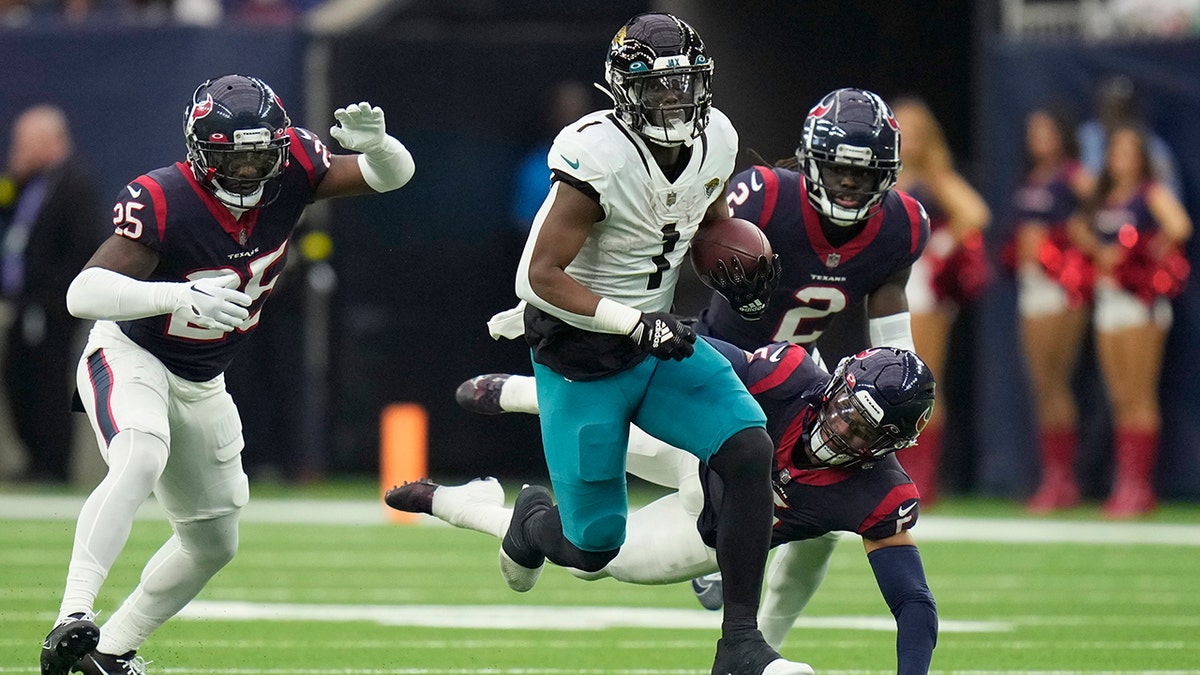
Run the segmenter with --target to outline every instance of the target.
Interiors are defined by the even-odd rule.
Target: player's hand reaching
[[[656,357],[665,360],[670,359],[681,360],[693,354],[696,336],[692,328],[673,315],[665,312],[654,312],[652,313],[643,313],[639,322],[629,336],[642,350],[647,351]]]
[[[192,314],[191,323],[203,327],[227,332],[243,327],[243,323],[249,316],[248,308],[253,300],[247,295],[237,290],[240,280],[236,273],[222,276],[200,279],[185,286],[186,290],[185,306],[190,308]]]
[[[758,320],[766,310],[770,296],[778,285],[780,277],[779,255],[773,255],[770,260],[765,256],[760,256],[753,270],[748,274],[737,256],[733,256],[729,264],[719,260],[712,274],[704,277],[702,281],[723,296],[742,317],[748,320]]]
[[[369,154],[383,148],[387,139],[384,113],[381,108],[366,102],[361,102],[336,109],[333,114],[337,124],[330,128],[330,135],[344,148],[351,151]]]

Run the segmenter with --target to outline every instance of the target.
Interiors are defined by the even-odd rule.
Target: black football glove
[[[696,335],[692,328],[670,313],[661,312],[643,313],[639,322],[629,336],[641,350],[646,351],[658,358],[665,360],[670,359],[681,360],[693,354]]]
[[[752,272],[747,274],[737,256],[733,256],[728,266],[723,260],[717,262],[716,268],[711,275],[704,275],[701,279],[703,283],[722,295],[743,318],[754,321],[760,318],[767,308],[769,298],[779,283],[780,275],[779,255],[773,255],[770,260],[765,256],[760,256]]]

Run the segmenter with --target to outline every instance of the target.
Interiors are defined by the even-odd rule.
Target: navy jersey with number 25
[[[171,372],[187,380],[200,382],[212,379],[226,370],[243,338],[258,325],[264,304],[285,264],[290,234],[330,165],[329,151],[316,135],[302,128],[289,128],[290,158],[280,177],[281,187],[277,198],[263,208],[247,210],[238,218],[195,179],[190,167],[182,162],[143,174],[123,188],[114,207],[115,234],[143,244],[158,253],[160,262],[147,281],[182,282],[236,273],[240,280],[238,289],[253,299],[246,327],[227,333],[198,326],[176,313],[117,322],[125,335],[159,359]]]

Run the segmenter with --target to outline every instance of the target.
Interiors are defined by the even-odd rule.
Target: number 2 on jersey
[[[798,289],[792,296],[799,305],[785,312],[773,337],[773,341],[809,344],[816,340],[824,331],[821,327],[829,316],[845,309],[848,305],[847,296],[843,290],[834,286],[810,285]]]

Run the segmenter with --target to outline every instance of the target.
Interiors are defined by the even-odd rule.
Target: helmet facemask
[[[269,129],[235,130],[234,141],[230,143],[196,140],[196,153],[189,153],[189,160],[208,177],[217,198],[229,205],[241,208],[252,208],[262,202],[265,185],[280,175],[286,163],[290,141],[286,135],[278,139],[271,139]]]
[[[867,391],[851,391],[844,381],[829,394],[819,410],[811,433],[809,450],[820,464],[830,466],[845,466],[877,460],[898,450],[914,445],[917,437],[904,437],[894,425],[880,425],[883,415],[882,408]]]
[[[935,401],[935,380],[924,363],[914,352],[892,348],[874,348],[844,359],[839,363],[822,395],[810,428],[807,449],[815,466],[836,466],[869,465],[894,452],[915,445],[919,435],[930,419]]]
[[[711,92],[712,62],[707,60],[702,64],[688,66],[658,67],[670,63],[686,62],[688,57],[660,57],[652,70],[641,62],[635,62],[628,72],[622,72],[609,65],[606,69],[607,79],[623,121],[649,141],[663,146],[690,145],[703,131],[707,124],[712,98]]]
[[[871,148],[839,145],[832,157],[827,153],[807,151],[802,147],[797,153],[797,159],[805,174],[806,189],[814,207],[836,225],[847,227],[872,217],[882,206],[884,197],[895,185],[899,169],[899,161],[894,162],[894,167],[886,167],[872,157]]]

